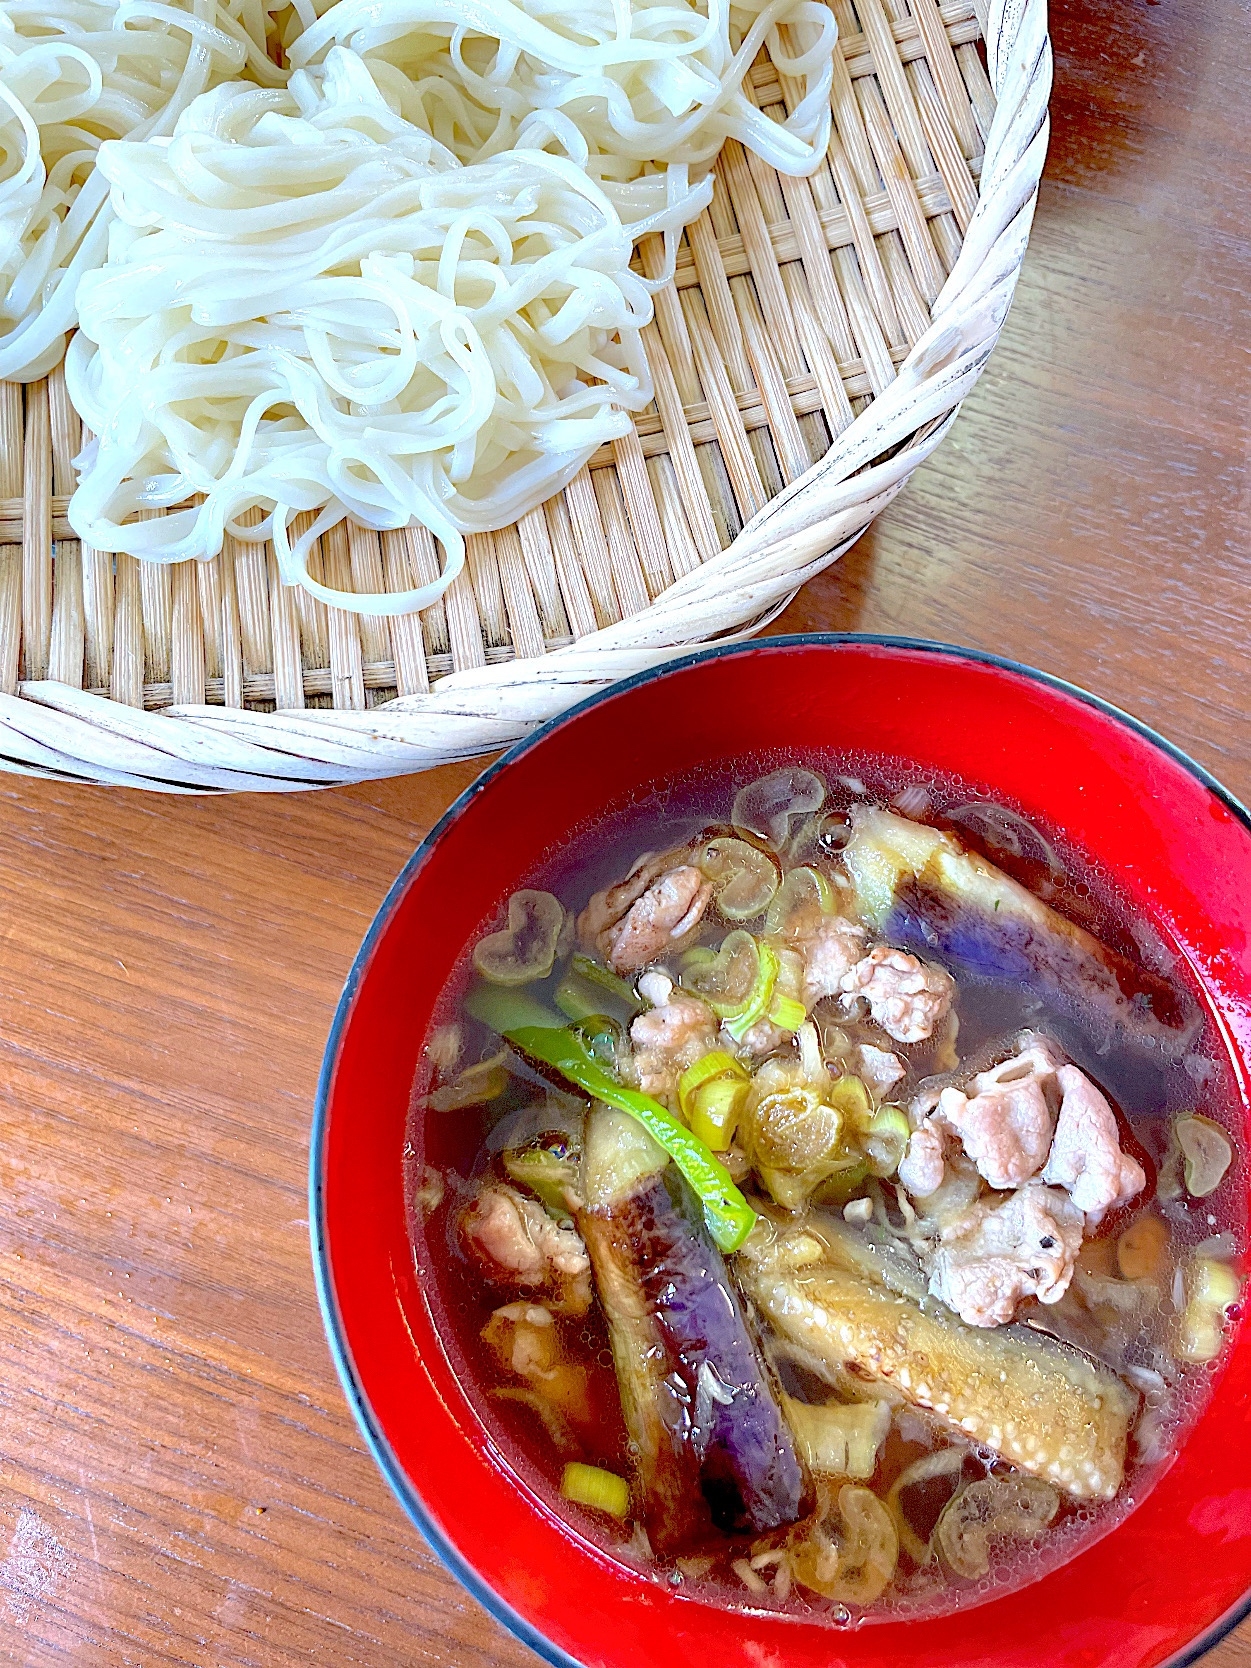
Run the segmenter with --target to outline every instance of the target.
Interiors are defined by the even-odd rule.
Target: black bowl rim
[[[410,857],[388,891],[351,965],[333,1017],[319,1076],[310,1135],[309,1184],[309,1227],[317,1295],[329,1348],[347,1400],[371,1454],[407,1516],[442,1563],[491,1616],[553,1668],[584,1668],[583,1664],[549,1639],[502,1598],[445,1534],[405,1472],[374,1415],[349,1350],[331,1277],[325,1232],[323,1171],[330,1089],[343,1033],[357,992],[376,945],[407,888],[429,854],[463,812],[499,773],[580,714],[629,690],[704,661],[777,649],[856,645],[925,652],[1010,672],[1079,700],[1144,739],[1195,777],[1251,832],[1251,812],[1203,766],[1160,733],[1107,700],[1057,676],[997,654],[935,640],[888,634],[851,632],[783,634],[697,649],[609,685],[560,713],[514,744],[458,796]],[[1158,1668],[1189,1668],[1251,1614],[1251,1588],[1221,1617]]]

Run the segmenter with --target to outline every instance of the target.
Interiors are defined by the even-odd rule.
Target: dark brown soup
[[[452,1364],[510,1464],[584,1533],[655,1579],[717,1593],[725,1603],[791,1609],[844,1625],[874,1616],[950,1609],[1036,1577],[1112,1526],[1165,1468],[1208,1392],[1240,1294],[1246,1224],[1229,1067],[1170,948],[1057,831],[1038,827],[973,783],[924,780],[892,760],[756,758],[655,789],[562,840],[468,945],[427,1038],[406,1160],[416,1259]]]

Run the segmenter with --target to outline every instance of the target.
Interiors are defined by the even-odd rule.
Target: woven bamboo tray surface
[[[77,780],[185,791],[308,787],[409,771],[504,745],[591,691],[704,640],[758,630],[813,572],[846,550],[942,437],[997,339],[1024,252],[1046,145],[1051,63],[1043,0],[1010,0],[980,14],[968,0],[830,0],[839,25],[832,95],[834,133],[825,163],[811,179],[783,178],[731,140],[717,162],[714,201],[683,237],[674,283],[660,291],[646,341],[656,398],[626,437],[603,448],[565,491],[499,533],[469,536],[465,571],[423,614],[388,618],[344,612],[280,583],[272,547],[229,539],[215,560],[158,566],[80,546],[65,517],[82,433],[59,368],[43,382],[0,385],[0,768]],[[327,586],[359,592],[408,589],[437,575],[437,549],[422,528],[377,532],[347,522],[322,537],[309,567]],[[781,116],[800,92],[762,53],[748,83],[759,106]],[[662,252],[653,237],[635,258],[652,275]]]

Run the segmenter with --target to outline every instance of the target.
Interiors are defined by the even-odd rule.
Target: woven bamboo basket
[[[812,179],[783,179],[731,140],[717,164],[715,201],[683,238],[675,282],[660,293],[646,344],[657,396],[626,438],[604,448],[564,492],[501,533],[470,537],[466,568],[441,600],[422,614],[388,619],[339,611],[280,583],[272,548],[230,541],[216,560],[159,567],[80,546],[65,519],[80,431],[59,370],[33,385],[0,384],[0,769],[58,779],[171,791],[290,790],[409,772],[499,748],[598,688],[709,639],[749,634],[777,614],[804,581],[845,551],[942,439],[995,343],[1017,282],[1045,152],[1051,63],[1044,1],[830,0],[839,25],[832,98],[835,130],[826,162]],[[331,588],[403,591],[437,573],[436,550],[421,528],[379,533],[348,524],[324,536],[310,567]],[[789,104],[797,91],[762,54],[749,83],[761,108]],[[637,258],[652,273],[660,250],[643,245]]]

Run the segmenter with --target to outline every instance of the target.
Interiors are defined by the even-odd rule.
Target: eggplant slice
[[[710,1524],[729,1532],[765,1532],[798,1519],[805,1483],[794,1443],[721,1254],[708,1234],[698,1203],[678,1171],[648,1134],[625,1113],[596,1104],[588,1117],[583,1166],[584,1207],[577,1215],[608,1324],[626,1427],[636,1455],[637,1491],[652,1543],[662,1552],[706,1532]]]
[[[1076,1005],[1105,1037],[1117,1036],[1177,1060],[1192,1042],[1199,1020],[1164,979],[1120,956],[977,854],[964,848],[954,835],[874,807],[852,812],[852,834],[842,854],[861,915],[887,942],[941,962],[951,971],[1030,993],[1051,1004]]]

